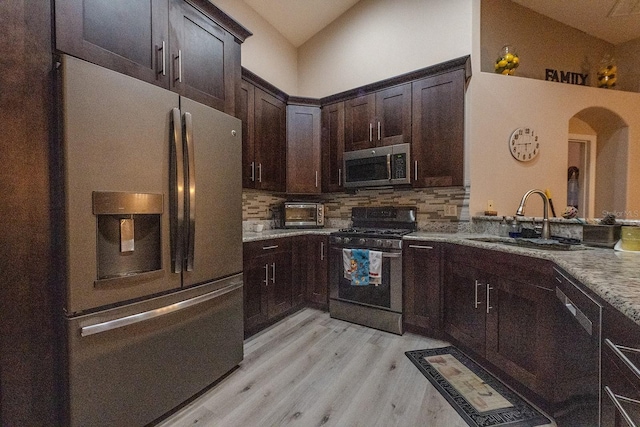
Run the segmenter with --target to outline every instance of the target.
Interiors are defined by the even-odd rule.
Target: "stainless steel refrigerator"
[[[172,92],[66,55],[61,58],[62,131],[64,168],[66,247],[66,294],[64,314],[67,336],[67,423],[72,426],[143,426],[165,414],[233,369],[243,359],[242,269],[241,121]]]

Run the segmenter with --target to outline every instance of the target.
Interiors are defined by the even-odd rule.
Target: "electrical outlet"
[[[444,216],[449,216],[456,217],[457,215],[457,205],[444,205]]]

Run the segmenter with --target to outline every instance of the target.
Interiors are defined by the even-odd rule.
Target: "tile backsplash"
[[[273,218],[271,209],[280,205],[287,200],[309,200],[320,201],[325,204],[325,216],[328,227],[344,227],[351,217],[351,208],[355,206],[415,206],[417,210],[418,227],[422,230],[449,232],[464,231],[468,228],[470,219],[468,206],[469,196],[469,187],[447,187],[443,188],[415,189],[371,189],[359,191],[353,194],[347,193],[334,193],[315,196],[291,197],[262,191],[243,189],[243,221],[250,223],[267,222],[266,226],[270,228],[268,222]]]

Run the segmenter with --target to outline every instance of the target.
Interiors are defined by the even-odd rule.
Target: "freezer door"
[[[183,270],[183,286],[190,286],[242,272],[242,180],[241,173],[242,139],[241,135],[242,125],[241,120],[181,96],[180,101],[185,131],[183,140],[186,147],[185,162],[185,205],[187,205],[185,216],[187,236],[185,248],[186,261]]]
[[[168,188],[169,184],[170,129],[172,108],[179,107],[179,96],[174,93],[67,55],[62,55],[62,91],[67,241],[67,313],[74,313],[179,288],[181,284],[180,274],[173,274],[170,269],[169,208]],[[160,196],[163,204],[158,225],[154,222],[154,214],[141,218],[101,209],[93,205],[93,192],[107,192],[111,194],[136,194]],[[122,247],[120,220],[133,219],[128,228],[135,238]],[[107,260],[107,280],[100,280],[98,269],[99,260]],[[147,250],[155,255],[153,261],[137,255]],[[136,274],[138,262],[146,266],[144,274]],[[98,253],[100,243],[107,254]],[[114,280],[114,273],[124,273]]]
[[[174,408],[214,382],[239,364],[243,357],[242,273],[220,281],[183,290],[164,296],[89,315],[67,319],[69,380],[68,411],[65,426],[125,427],[146,425]]]

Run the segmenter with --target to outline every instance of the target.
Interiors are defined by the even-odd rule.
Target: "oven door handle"
[[[403,253],[399,252],[391,252],[379,251],[383,253],[382,254],[383,258],[401,258]],[[334,246],[330,248],[333,250],[342,252],[343,248],[339,247]],[[344,248],[345,249],[351,249],[349,248]]]

